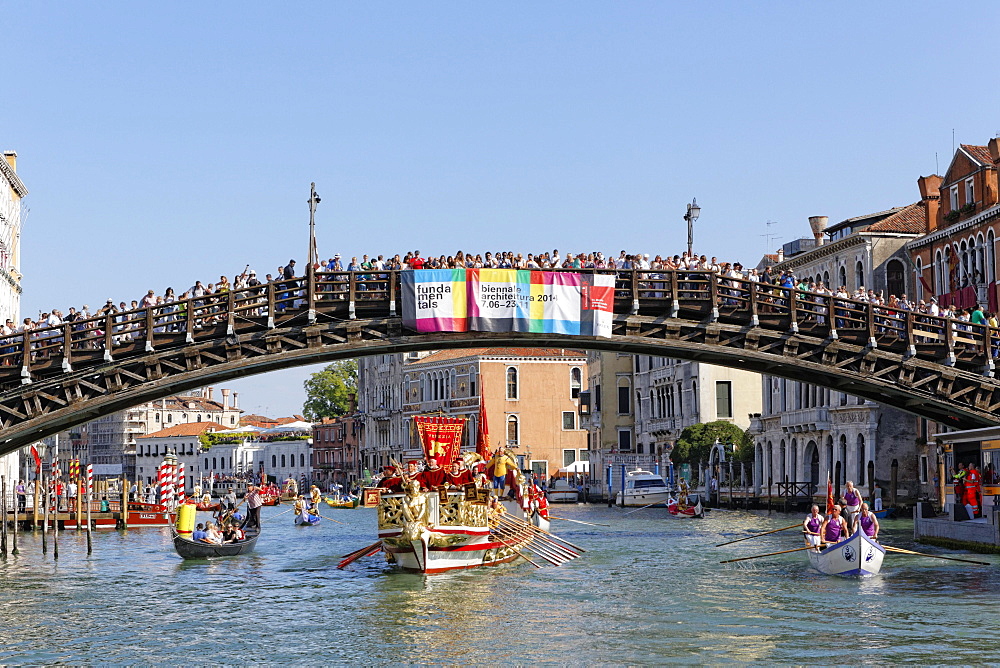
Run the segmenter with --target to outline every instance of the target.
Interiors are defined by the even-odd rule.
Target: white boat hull
[[[551,503],[577,503],[578,499],[578,492],[574,490],[575,491],[549,491],[547,494],[548,501]]]
[[[624,496],[620,491],[616,498],[617,505],[625,507],[637,507],[653,505],[666,505],[668,501],[672,498],[669,490],[665,489],[663,491],[627,490]]]
[[[812,566],[824,574],[848,577],[865,577],[878,574],[881,568],[885,552],[884,548],[862,532],[858,532],[848,538],[817,552],[810,550],[806,551]]]

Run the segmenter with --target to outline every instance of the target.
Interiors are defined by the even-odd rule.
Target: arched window
[[[212,468],[213,470],[217,468],[218,466],[217,462],[217,458],[213,457],[212,460]]]
[[[991,279],[986,275],[986,255],[984,238],[981,232],[978,234],[976,245],[975,270],[975,280],[977,284],[989,283]]]
[[[202,416],[203,415],[199,414],[197,416],[196,422],[202,422]]]
[[[857,261],[855,269],[855,281],[856,283],[855,288],[863,287],[866,285],[865,278],[864,267],[862,261]]]
[[[304,453],[300,453],[300,467],[304,467],[305,465],[305,457]]]
[[[570,395],[572,399],[578,399],[582,386],[582,373],[581,369],[577,367],[573,367],[570,371]]]
[[[286,456],[287,455],[283,454],[281,456],[281,466],[282,468],[286,467]]]
[[[693,380],[691,381],[692,403],[692,409],[694,414],[698,415],[700,410],[700,406],[698,390],[697,381]]]
[[[846,266],[842,265],[839,269],[839,283],[838,287],[847,285],[847,281]]]
[[[823,273],[823,279],[824,285],[828,288],[830,288],[830,281],[829,274],[826,270]]]
[[[778,479],[783,482],[787,478],[786,467],[786,444],[784,439],[780,440],[779,453],[779,474]]]
[[[993,229],[989,229],[986,236],[985,249],[985,258],[984,262],[985,274],[984,282],[992,283],[997,281],[995,235]]]
[[[930,296],[924,294],[923,280],[921,280],[923,272],[922,269],[922,260],[919,256],[915,262],[915,267],[914,274],[915,280],[914,285],[915,299],[920,300],[925,299]]]
[[[160,414],[158,413],[156,413],[154,417],[154,421],[158,423],[159,421],[160,423]]]
[[[167,414],[167,423],[172,423],[172,414]]]
[[[510,415],[507,419],[507,445],[519,445],[519,422],[518,417],[514,415]]]
[[[838,458],[837,460],[840,465],[839,474],[836,478],[835,482],[842,484],[846,483],[846,469],[847,447],[847,442],[846,435],[840,434]]]
[[[276,468],[277,466],[277,457],[276,455],[272,455],[272,468]]]
[[[894,259],[888,262],[886,266],[886,285],[888,294],[898,296],[906,294],[905,279],[905,270],[901,261]]]
[[[944,274],[943,269],[943,257],[940,249],[935,252],[934,259],[932,263],[932,286],[934,290],[934,296],[940,295],[944,293],[943,286],[943,278]]]
[[[516,400],[519,398],[518,371],[516,367],[508,367],[506,373],[506,396],[508,400]]]

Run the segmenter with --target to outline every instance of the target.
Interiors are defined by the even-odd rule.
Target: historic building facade
[[[524,467],[543,477],[550,477],[559,469],[587,457],[586,434],[579,424],[579,396],[585,387],[587,361],[584,353],[563,349],[499,348],[478,348],[418,354],[397,355],[395,363],[375,363],[371,373],[365,359],[359,366],[359,393],[371,408],[360,408],[365,420],[361,450],[363,465],[372,471],[396,461],[423,456],[417,437],[411,426],[413,416],[435,412],[467,418],[463,450],[475,450],[481,400],[484,404],[492,449],[504,444],[514,451]],[[385,428],[372,439],[370,425],[385,422]]]
[[[16,324],[20,324],[20,301],[22,292],[20,266],[20,236],[22,220],[23,198],[29,193],[16,172],[17,152],[6,150],[0,163],[0,316],[5,320],[9,318]],[[15,452],[0,457],[0,473],[8,482],[8,487],[12,489],[12,482],[22,477],[19,467],[20,453]]]
[[[750,427],[755,439],[754,492],[761,496],[778,495],[778,482],[811,482],[813,494],[826,494],[820,488],[829,476],[838,490],[850,479],[867,495],[872,495],[876,484],[892,498],[916,498],[929,491],[917,481],[920,462],[916,453],[919,423],[917,417],[836,390],[770,376],[762,376],[763,406]],[[809,219],[816,243],[797,245],[809,249],[795,254],[795,244],[786,244],[781,261],[773,267],[776,272],[790,271],[797,277],[806,277],[833,290],[843,286],[850,292],[864,288],[883,294],[887,302],[891,295],[913,297],[915,280],[908,271],[907,242],[918,238],[927,230],[927,221],[936,208],[935,190],[930,189],[920,202],[846,220],[825,230],[825,217]],[[921,188],[934,181],[920,180]]]
[[[1000,139],[993,138],[986,146],[961,144],[943,177],[934,176],[921,179],[921,195],[934,196],[934,206],[928,218],[928,234],[909,242],[906,247],[910,256],[912,271],[918,283],[918,297],[928,299],[935,295],[941,307],[953,305],[964,308],[980,304],[995,313],[998,309],[998,278],[996,256],[999,211],[997,166],[1000,162]]]
[[[591,352],[588,358],[590,373],[590,391],[584,402],[584,423],[588,431],[589,458],[592,464],[590,475],[592,493],[606,495],[621,489],[621,467],[632,468],[640,465],[666,476],[670,466],[670,453],[684,429],[694,424],[724,420],[746,429],[750,424],[751,415],[761,412],[760,378],[758,374],[737,369],[659,357],[602,352]]]

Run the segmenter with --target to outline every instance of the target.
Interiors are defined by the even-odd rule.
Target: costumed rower
[[[841,515],[841,509],[839,505],[834,505],[831,515],[824,520],[819,532],[822,539],[825,543],[833,544],[848,536],[848,528],[845,520]]]
[[[862,531],[869,537],[877,541],[879,530],[879,524],[877,519],[874,514],[870,512],[869,507],[867,503],[863,503],[858,516],[856,524],[855,532]]]
[[[817,547],[820,542],[820,530],[824,521],[824,517],[819,514],[819,509],[818,505],[813,505],[810,513],[805,519],[803,523],[803,533],[806,545]]]
[[[428,468],[415,477],[420,483],[422,488],[426,490],[434,490],[446,484],[447,480],[447,473],[443,468],[439,466],[437,459],[433,458],[428,458]]]
[[[860,493],[855,489],[853,481],[848,480],[846,483],[846,489],[844,493],[844,500],[846,503],[846,517],[849,528],[853,528],[856,520],[856,516],[860,510],[862,499]]]
[[[451,465],[451,469],[447,475],[447,483],[452,486],[462,488],[466,485],[473,482],[472,474],[465,466],[464,460],[460,458],[455,458]]]
[[[395,467],[386,465],[383,469],[383,477],[379,485],[380,488],[386,490],[390,493],[403,493],[403,480],[401,475],[399,475]]]

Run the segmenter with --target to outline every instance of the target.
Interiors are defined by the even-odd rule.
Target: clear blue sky
[[[946,168],[955,142],[983,144],[1000,130],[996,84],[1000,51],[987,37],[1000,20],[997,3],[972,2],[953,7],[931,2],[834,3],[750,2],[665,2],[428,3],[2,3],[4,91],[0,112],[0,148],[19,152],[18,171],[30,191],[22,240],[23,314],[139,296],[232,275],[249,263],[261,274],[306,255],[308,183],[317,182],[319,254],[519,250],[679,252],[685,246],[684,205],[696,196],[703,209],[695,236],[698,251],[752,264],[779,244],[808,234],[807,216],[827,215],[834,221],[918,200],[916,177]],[[279,415],[300,411],[305,368],[235,382],[244,408]],[[761,234],[782,235],[768,247]]]

